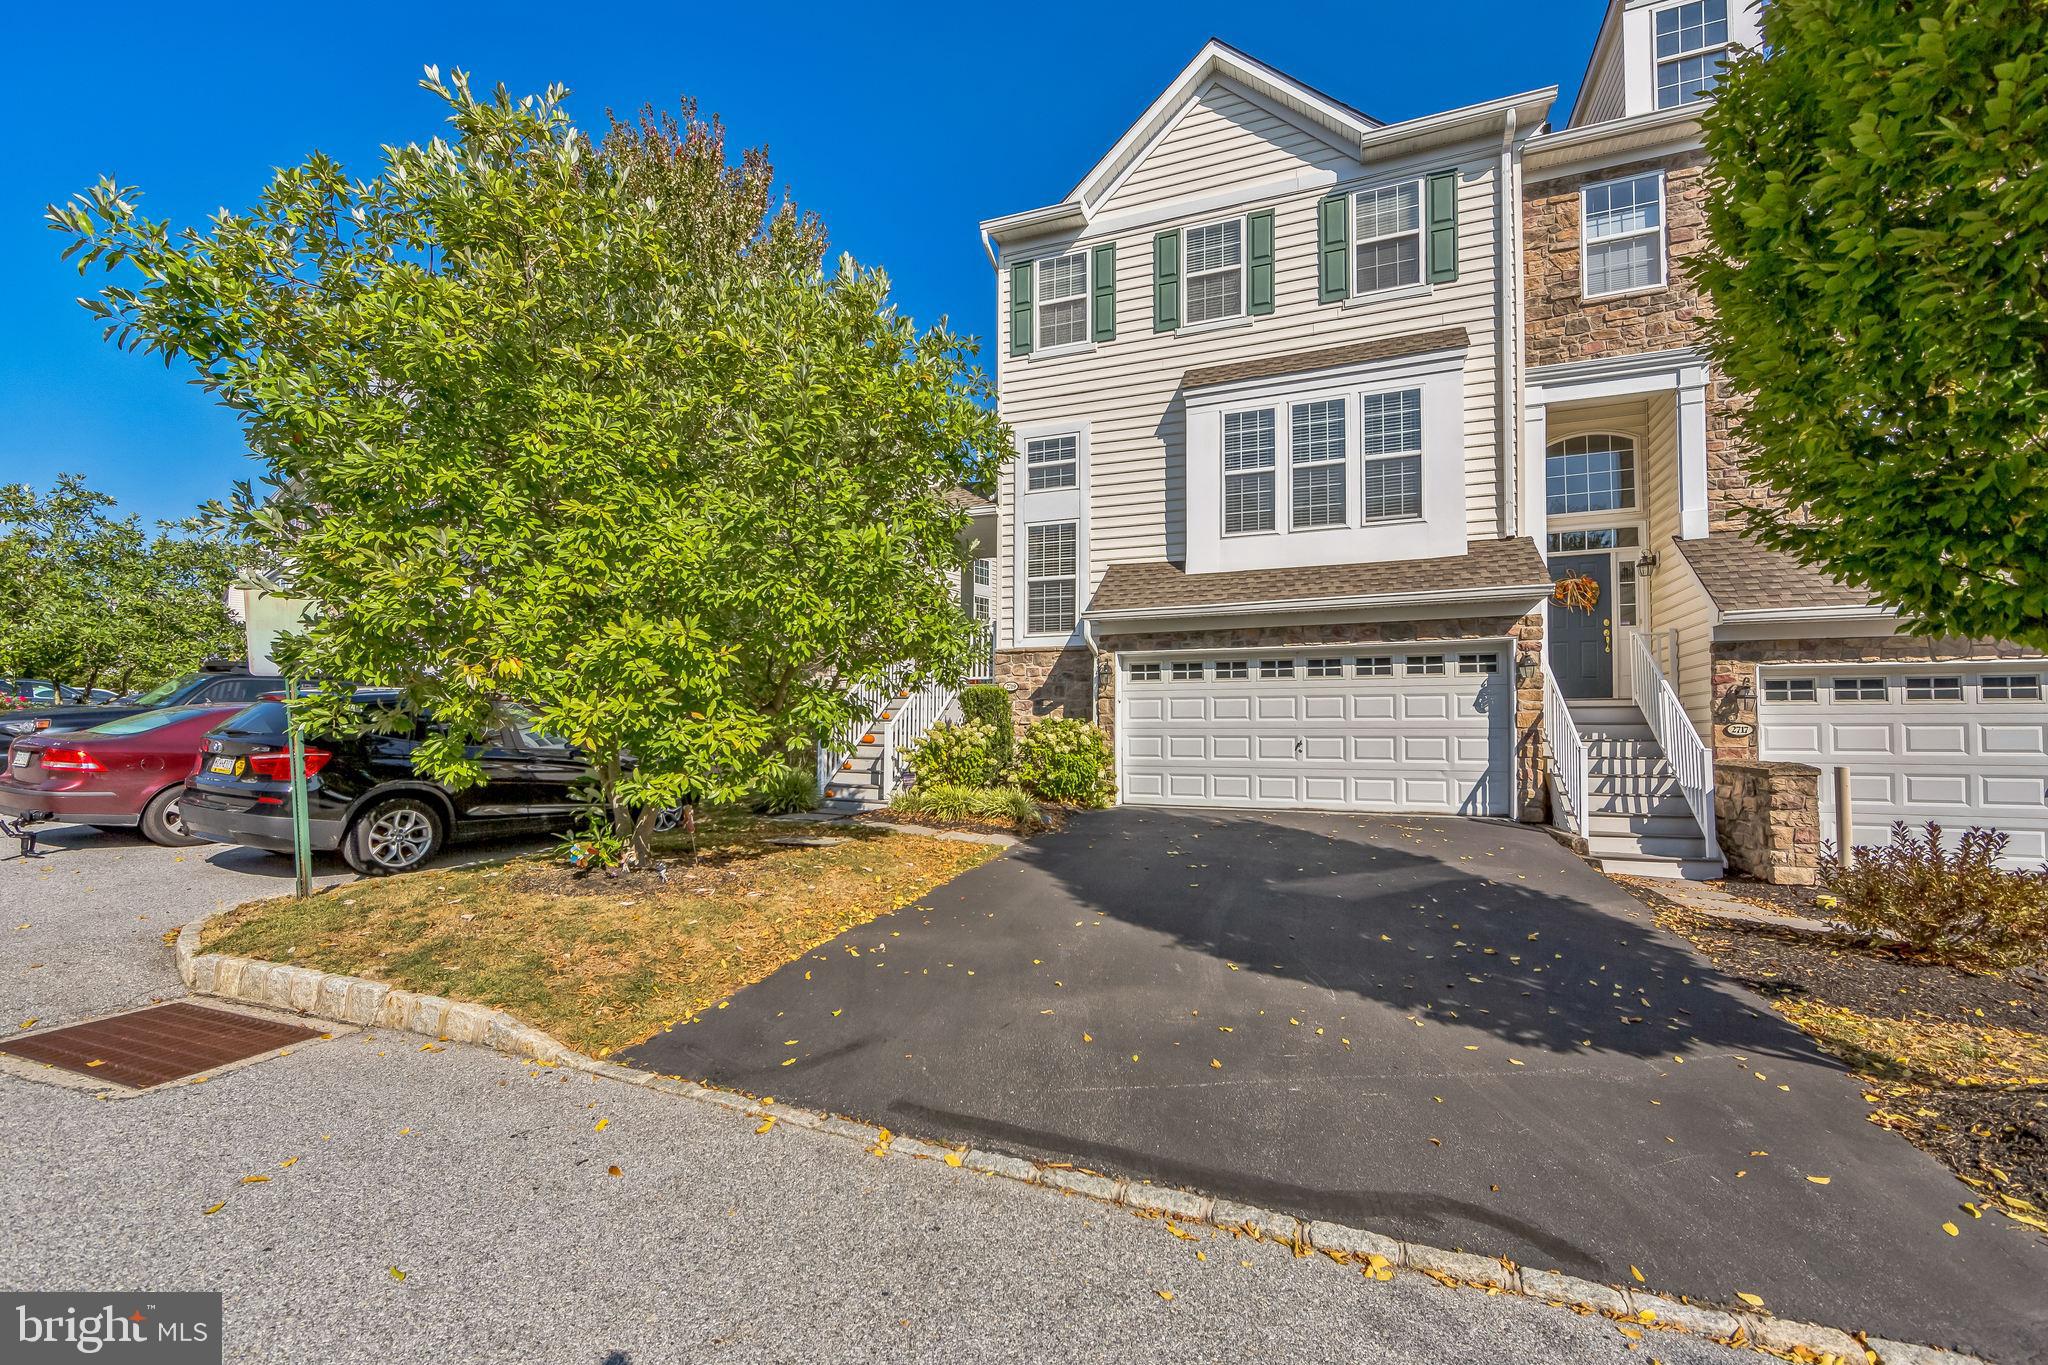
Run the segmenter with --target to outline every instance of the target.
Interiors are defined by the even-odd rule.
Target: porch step
[[[1589,853],[1598,858],[1648,856],[1660,858],[1703,859],[1705,855],[1704,840],[1695,827],[1693,834],[1677,836],[1662,835],[1646,836],[1594,832],[1588,839]]]
[[[1600,856],[1595,858],[1597,866],[1604,872],[1650,879],[1677,879],[1699,881],[1720,880],[1725,870],[1722,861],[1693,858],[1631,856]]]
[[[1602,811],[1596,808],[1590,812],[1589,831],[1595,837],[1608,835],[1646,839],[1659,838],[1698,838],[1700,831],[1692,814],[1681,800],[1677,812],[1658,815]]]
[[[1691,809],[1673,780],[1654,787],[1647,784],[1622,784],[1618,790],[1602,790],[1597,782],[1589,796],[1590,813],[1595,822],[1603,816],[1621,816],[1638,819],[1645,818],[1677,817],[1689,821],[1693,818]]]
[[[1574,721],[1582,730],[1600,728],[1609,723],[1641,723],[1644,717],[1632,700],[1567,701],[1566,707]]]

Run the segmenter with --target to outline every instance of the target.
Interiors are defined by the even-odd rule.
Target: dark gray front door
[[[1613,559],[1609,554],[1552,556],[1549,561],[1552,581],[1589,574],[1599,585],[1598,602],[1590,612],[1571,608],[1552,599],[1549,607],[1550,665],[1564,698],[1605,698],[1613,695],[1612,611],[1613,607]]]

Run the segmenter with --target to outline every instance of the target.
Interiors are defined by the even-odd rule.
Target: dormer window
[[[1730,41],[1727,0],[1687,0],[1653,12],[1656,107],[1663,110],[1703,99],[1715,84]]]

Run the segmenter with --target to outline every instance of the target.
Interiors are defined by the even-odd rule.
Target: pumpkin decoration
[[[1600,598],[1600,584],[1590,573],[1561,578],[1555,581],[1553,587],[1553,599],[1569,609],[1587,613],[1591,613],[1598,605]]]

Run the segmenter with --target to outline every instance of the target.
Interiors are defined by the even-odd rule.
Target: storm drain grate
[[[316,1030],[228,1011],[176,1002],[0,1043],[2,1052],[130,1087],[143,1089],[319,1036]]]

